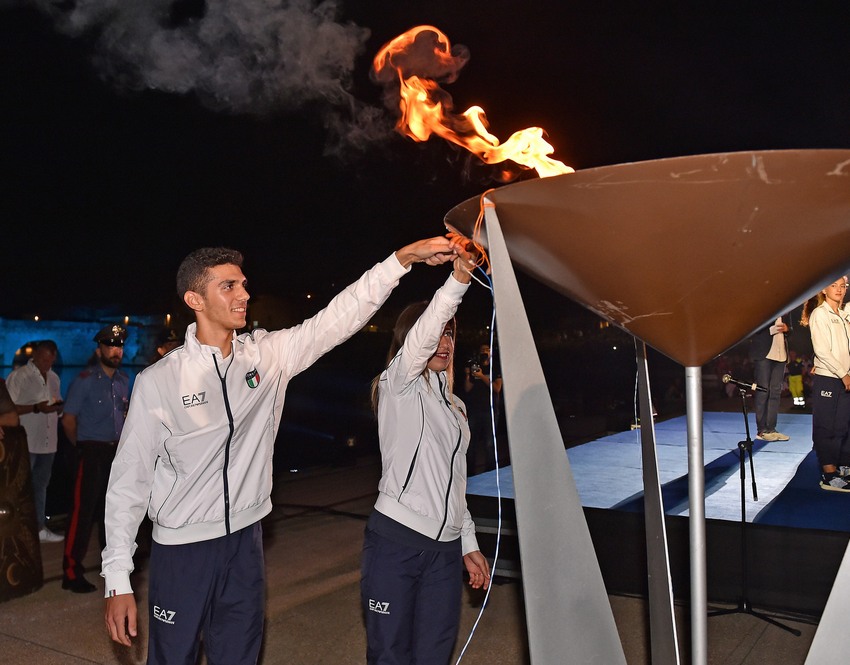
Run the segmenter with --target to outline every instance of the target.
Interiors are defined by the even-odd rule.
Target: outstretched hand
[[[429,265],[440,265],[456,259],[461,251],[464,251],[464,244],[456,234],[449,234],[445,236],[438,236],[417,241],[398,250],[396,256],[401,264],[406,267],[419,262],[424,262]]]
[[[464,236],[454,232],[451,232],[446,236],[457,242],[457,255],[453,262],[453,271],[454,276],[459,282],[467,284],[471,281],[478,257],[478,253],[472,242]]]

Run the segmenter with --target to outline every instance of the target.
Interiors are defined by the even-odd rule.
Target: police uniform
[[[94,524],[98,523],[101,550],[105,545],[105,536],[103,523],[104,501],[111,466],[129,405],[130,384],[128,375],[117,368],[110,377],[98,361],[87,368],[76,377],[69,388],[63,412],[77,418],[77,467],[74,481],[73,504],[66,534],[63,562],[63,588],[78,592],[94,591],[95,587],[84,579],[85,568],[82,564]],[[121,325],[103,327],[94,337],[95,343],[122,347],[128,333]]]

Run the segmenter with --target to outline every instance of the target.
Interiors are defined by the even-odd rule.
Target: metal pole
[[[692,665],[707,665],[707,600],[705,506],[705,488],[701,367],[685,367],[688,444],[689,527],[690,545],[691,621]]]

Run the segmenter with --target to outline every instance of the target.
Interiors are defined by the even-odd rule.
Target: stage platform
[[[741,412],[704,412],[705,509],[708,550],[709,599],[715,602],[736,602],[745,594],[752,605],[796,615],[817,617],[821,613],[850,536],[850,494],[820,490],[819,473],[811,442],[811,414],[780,413],[776,429],[792,437],[786,442],[753,441],[752,467],[745,457],[745,494],[746,526],[742,528],[739,442],[746,439],[745,424]],[[566,450],[609,593],[646,594],[646,560],[643,524],[643,491],[639,429],[606,436]],[[657,456],[667,527],[675,596],[685,601],[688,587],[688,470],[686,417],[682,416],[656,423]],[[499,506],[497,495],[501,494],[502,526],[497,574],[521,577],[513,500],[513,480],[510,466],[471,477],[468,482],[468,501],[485,554],[495,554]],[[746,534],[748,590],[741,589],[741,533]],[[756,435],[754,416],[749,414],[750,434]],[[753,497],[754,474],[758,501]]]

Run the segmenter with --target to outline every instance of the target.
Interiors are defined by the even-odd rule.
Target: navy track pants
[[[195,665],[202,635],[206,660],[211,665],[227,665],[257,663],[263,637],[265,581],[261,523],[257,523],[224,537],[181,545],[164,545],[152,542],[149,570],[149,630],[148,665]]]
[[[449,551],[428,551],[396,543],[367,528],[365,533],[361,574],[361,598],[367,635],[367,664],[372,665],[448,665],[457,637],[463,584],[463,569],[460,539],[456,548]]]

